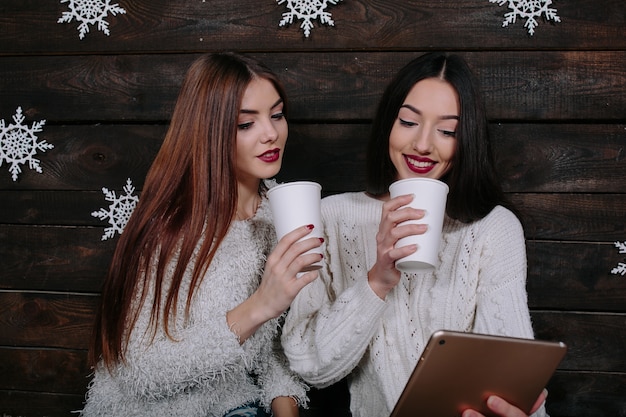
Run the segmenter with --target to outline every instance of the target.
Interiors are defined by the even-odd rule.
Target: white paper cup
[[[438,180],[425,178],[412,178],[397,181],[391,184],[389,188],[391,198],[412,193],[415,199],[408,205],[413,208],[425,210],[425,216],[417,221],[411,220],[400,224],[428,224],[428,229],[424,234],[408,236],[398,240],[395,246],[398,248],[412,244],[416,244],[419,248],[413,254],[397,260],[395,265],[398,270],[405,272],[415,272],[426,269],[436,268],[439,263],[439,250],[447,197],[449,187],[443,182]]]
[[[313,231],[302,239],[307,239],[313,237],[322,238],[321,205],[321,187],[318,183],[305,181],[298,181],[278,185],[268,190],[267,194],[278,240],[280,240],[283,236],[299,227],[311,224],[314,225]],[[309,271],[319,269],[323,266],[321,260],[304,268],[302,271]],[[322,254],[322,247],[320,246],[305,253],[317,253]]]

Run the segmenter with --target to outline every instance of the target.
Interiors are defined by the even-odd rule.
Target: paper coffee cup
[[[448,191],[449,187],[442,181],[426,178],[411,178],[397,181],[391,184],[389,188],[391,198],[408,194],[414,194],[414,199],[408,206],[425,211],[425,215],[422,219],[415,221],[411,220],[400,224],[428,224],[428,229],[424,234],[408,236],[398,240],[395,246],[398,248],[412,244],[416,244],[418,248],[413,254],[397,260],[395,265],[398,270],[405,272],[415,272],[426,269],[436,268],[439,263],[439,250]]]
[[[322,238],[321,205],[321,187],[318,183],[306,181],[298,181],[278,185],[268,190],[267,195],[278,240],[288,233],[299,227],[311,224],[315,226],[312,232],[300,240],[315,237]],[[323,266],[321,260],[304,268],[302,271],[309,271],[319,269]],[[305,253],[317,253],[322,254],[322,247],[320,246]]]

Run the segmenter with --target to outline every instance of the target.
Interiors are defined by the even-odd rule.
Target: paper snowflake
[[[37,151],[45,151],[54,147],[54,145],[48,143],[44,140],[38,142],[36,133],[42,132],[42,127],[45,123],[45,120],[34,122],[31,128],[22,124],[25,118],[22,114],[22,108],[18,107],[13,117],[14,123],[6,125],[4,120],[0,120],[0,167],[5,161],[9,167],[9,171],[12,175],[13,182],[17,180],[18,175],[22,172],[20,166],[22,164],[28,163],[30,169],[34,169],[37,173],[43,173],[39,163],[40,161],[34,157]]]
[[[618,262],[617,266],[611,270],[611,274],[617,275],[619,274],[625,277],[626,273],[626,260],[625,258],[625,262]],[[614,246],[618,248],[618,252],[622,254],[626,254],[626,241],[622,242],[616,241],[618,242],[614,242]]]
[[[135,189],[129,177],[123,189],[125,193],[117,197],[115,192],[103,187],[102,190],[105,196],[105,200],[111,202],[108,209],[102,208],[98,211],[91,212],[91,215],[102,220],[107,220],[111,227],[105,228],[102,240],[106,240],[113,237],[117,233],[122,234],[123,230],[127,223],[139,199],[134,193]]]
[[[305,37],[309,37],[311,29],[314,27],[312,21],[319,18],[320,22],[334,27],[334,22],[331,13],[325,11],[329,4],[335,5],[342,0],[277,0],[278,4],[287,3],[288,12],[282,14],[283,18],[278,26],[283,26],[292,24],[294,19],[303,20],[300,26],[304,33]]]
[[[63,13],[62,17],[58,19],[57,23],[70,23],[74,18],[81,24],[78,26],[79,38],[82,40],[89,31],[89,25],[95,25],[97,22],[97,28],[108,36],[110,33],[108,27],[108,23],[105,19],[109,13],[114,16],[118,13],[122,15],[126,13],[125,9],[121,8],[117,3],[111,4],[110,0],[61,0],[60,3],[68,3],[69,11]]]
[[[532,37],[535,29],[538,25],[536,18],[540,18],[543,14],[547,20],[551,20],[555,22],[560,22],[560,17],[556,14],[558,10],[548,7],[552,4],[552,0],[488,0],[492,3],[497,3],[501,6],[508,2],[508,8],[512,10],[504,15],[505,19],[502,26],[505,27],[516,22],[517,17],[523,18],[527,19],[525,25],[529,33]]]

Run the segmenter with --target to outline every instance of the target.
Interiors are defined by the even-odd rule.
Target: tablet
[[[463,410],[470,408],[476,410],[487,416],[494,416],[486,407],[486,399],[493,394],[498,395],[528,414],[531,408],[553,374],[566,352],[566,345],[561,342],[553,342],[469,333],[446,331],[437,331],[431,337],[399,399],[390,417],[459,417]]]

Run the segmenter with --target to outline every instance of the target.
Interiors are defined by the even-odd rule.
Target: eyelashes
[[[249,122],[239,123],[236,127],[240,130],[247,130],[251,128],[254,124],[254,120]],[[284,119],[285,117],[284,113],[282,111],[273,114],[269,117],[274,121],[278,121]]]
[[[418,126],[418,122],[413,122],[399,118],[398,119],[401,126],[410,127]],[[436,130],[447,137],[456,137],[456,131],[452,130],[438,129]]]

